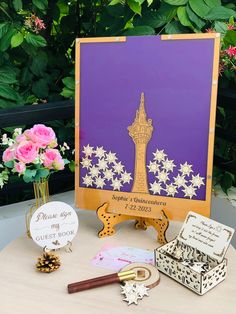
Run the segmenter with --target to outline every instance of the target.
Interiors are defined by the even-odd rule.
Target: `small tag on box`
[[[194,212],[189,212],[187,216],[180,232],[177,238],[181,242],[198,250],[206,254],[215,260],[219,262],[223,260],[229,245],[234,233],[234,229],[217,222],[211,219],[205,217]]]

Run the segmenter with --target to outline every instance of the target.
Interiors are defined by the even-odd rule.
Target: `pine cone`
[[[45,273],[49,273],[54,271],[58,269],[60,266],[61,265],[60,260],[58,256],[50,252],[45,252],[42,256],[38,258],[38,263],[37,261],[36,268],[37,270]]]

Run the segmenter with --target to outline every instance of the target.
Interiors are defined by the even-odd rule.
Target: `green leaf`
[[[183,26],[177,21],[172,21],[172,22],[166,25],[165,30],[167,34],[175,34],[188,33],[189,31],[189,29]]]
[[[0,108],[5,109],[14,108],[18,106],[18,103],[17,102],[4,99],[1,99],[0,97]]]
[[[109,14],[110,15],[113,17],[117,17],[125,15],[124,14],[124,6],[120,4],[117,4],[112,6],[108,6],[107,5],[106,10]],[[113,22],[114,24],[114,19]]]
[[[220,6],[221,4],[221,0],[204,0],[208,7],[212,8],[216,6]]]
[[[34,56],[32,63],[30,67],[31,72],[37,76],[43,76],[45,70],[46,70],[48,62],[48,58],[46,53],[43,51],[39,51],[39,52],[35,58]]]
[[[13,168],[14,166],[14,161],[7,161],[9,162],[5,162],[4,165],[8,168]]]
[[[48,85],[45,79],[42,78],[37,81],[33,83],[32,90],[37,97],[42,98],[46,98],[48,96],[49,90]]]
[[[177,15],[178,16],[180,23],[184,26],[185,26],[193,28],[193,26],[188,16],[186,11],[186,7],[180,6],[179,8],[178,6]]]
[[[75,88],[75,81],[74,77],[66,77],[62,79],[63,83],[65,84],[65,86],[72,90],[76,89]]]
[[[156,11],[148,11],[150,10],[142,12],[142,16],[137,16],[135,17],[133,22],[134,26],[136,26],[147,25],[153,28],[157,28],[165,24],[166,23],[165,19],[161,18],[160,14]]]
[[[7,66],[1,66],[0,69],[0,83],[12,84],[17,82],[16,77],[16,72],[15,72],[13,67]]]
[[[224,38],[224,43],[228,45],[236,46],[236,32],[232,30],[231,30],[227,31],[227,32]]]
[[[8,84],[0,83],[0,96],[6,99],[12,100],[15,101],[19,100],[19,94],[10,86]]]
[[[11,41],[11,47],[14,48],[20,45],[21,45],[22,41],[23,43],[24,38],[21,32],[20,32],[16,33],[16,34],[12,36]]]
[[[43,168],[39,169],[38,169],[34,178],[35,181],[40,181],[40,179],[47,178],[49,175],[49,170],[44,168],[42,169]]]
[[[31,45],[35,47],[45,47],[47,44],[46,40],[41,36],[40,35],[36,35],[31,33],[27,33],[25,37],[26,42]]]
[[[202,18],[207,19],[205,18],[209,11],[210,11],[210,7],[208,7],[204,0],[189,0],[189,4],[191,8],[194,12],[195,13]]]
[[[216,32],[224,34],[227,32],[227,24],[219,21],[216,21],[214,24],[214,28],[216,31]]]
[[[186,4],[188,1],[189,0],[165,0],[163,1],[171,5],[175,5],[178,6]]]
[[[34,180],[34,178],[36,174],[36,170],[34,170],[26,169],[26,170],[23,176],[23,180],[27,183],[35,181]]]
[[[13,6],[16,11],[18,11],[22,10],[22,0],[13,0]]]
[[[147,10],[143,12],[142,11],[142,16],[137,16],[135,20],[134,19],[134,24],[135,26],[146,25],[150,26],[153,28],[158,28],[168,23],[175,16],[177,11],[177,7],[162,3],[160,7],[157,11],[151,10],[153,11]]]
[[[38,47],[34,47],[33,45],[27,43],[26,40],[24,40],[21,46],[28,56],[32,57],[36,57],[38,52]]]
[[[75,162],[72,160],[69,165],[69,168],[71,172],[75,172]]]
[[[153,0],[147,0],[148,6],[150,6],[153,2]]]
[[[211,9],[205,17],[205,19],[210,20],[227,20],[232,16],[236,17],[236,12],[233,10],[222,6],[218,6]]]
[[[234,25],[235,24],[234,17],[232,15],[229,19],[229,24]]]
[[[59,94],[66,98],[74,98],[75,91],[73,88],[73,90],[67,87],[64,87],[61,93]]]
[[[140,35],[154,35],[155,33],[154,29],[152,27],[148,26],[137,26],[135,27],[127,30],[122,34],[131,36]]]
[[[6,34],[9,28],[9,23],[5,22],[4,23],[0,23],[0,39]]]
[[[29,69],[29,67],[27,66],[23,68],[22,69],[22,70],[20,74],[20,85],[24,86],[28,86],[32,83],[33,75]]]
[[[16,29],[13,28],[13,26],[10,26],[6,34],[4,35],[3,36],[0,41],[0,51],[4,52],[5,51],[10,47],[12,36],[16,33]]]
[[[32,0],[32,2],[39,10],[44,11],[48,8],[48,0]]]
[[[121,3],[122,0],[113,0],[108,4],[112,6],[113,5],[115,5]]]
[[[193,24],[194,23],[199,30],[203,28],[205,26],[206,22],[196,15],[192,10],[189,5],[189,3],[186,7],[186,11],[190,20],[191,20]]]
[[[70,161],[69,160],[64,158],[63,161],[65,165],[70,164]]]
[[[141,9],[141,4],[140,4],[134,0],[127,0],[127,3],[130,9],[135,13],[141,15],[141,11],[142,7]]]
[[[35,95],[30,95],[26,98],[25,103],[28,104],[32,104],[37,102],[38,98],[37,99]]]

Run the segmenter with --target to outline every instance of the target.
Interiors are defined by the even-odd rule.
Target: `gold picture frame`
[[[139,217],[156,218],[160,217],[161,210],[164,210],[169,219],[178,220],[184,220],[188,211],[193,211],[206,216],[210,215],[212,183],[213,159],[215,122],[217,93],[220,44],[220,34],[216,33],[207,33],[205,34],[191,34],[169,35],[161,35],[161,41],[168,41],[191,40],[213,40],[214,44],[214,56],[212,70],[212,77],[209,126],[207,163],[206,188],[205,200],[198,200],[164,196],[159,196],[147,194],[106,190],[84,187],[80,186],[80,107],[80,90],[82,75],[80,66],[81,58],[81,45],[93,43],[117,43],[126,42],[127,37],[111,37],[89,38],[81,38],[76,40],[76,70],[75,79],[76,83],[75,112],[75,201],[76,207],[84,209],[96,210],[98,207],[107,202],[109,203],[109,213],[130,215]],[[135,210],[126,204],[132,204],[133,197],[145,199],[147,207],[152,209],[150,211],[140,210]]]

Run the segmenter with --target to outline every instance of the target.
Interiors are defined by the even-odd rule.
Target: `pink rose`
[[[64,162],[62,158],[62,157],[57,149],[46,149],[45,153],[43,155],[43,164],[46,168],[58,170],[63,170],[64,168]]]
[[[24,173],[26,169],[26,167],[24,163],[20,162],[16,163],[15,164],[15,171],[19,173],[20,174]]]
[[[3,154],[2,158],[3,162],[8,162],[14,159],[15,158],[15,154],[13,148],[12,150],[12,146],[11,148],[7,148],[3,153]]]
[[[16,140],[17,143],[19,143],[23,141],[26,141],[27,140],[25,135],[23,134],[21,134],[17,136],[15,140]]]
[[[38,147],[44,148],[48,145],[52,144],[54,148],[56,146],[57,146],[55,133],[54,133],[53,129],[42,124],[36,124],[38,125],[34,125],[31,129],[27,130],[24,132],[25,136],[38,145]]]
[[[31,141],[24,141],[20,143],[19,144],[16,149],[15,155],[18,160],[24,163],[30,163],[34,161],[38,156],[38,149],[36,144]]]

